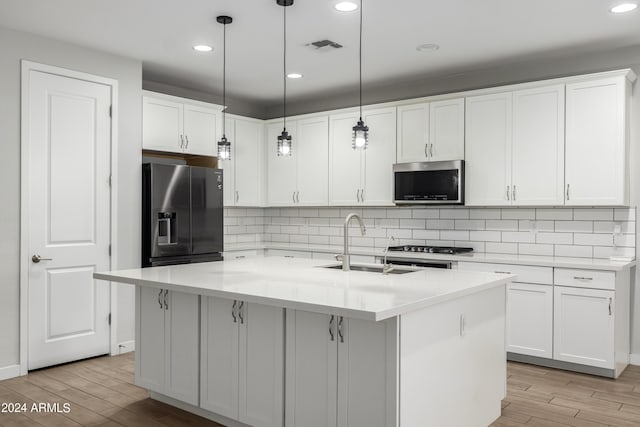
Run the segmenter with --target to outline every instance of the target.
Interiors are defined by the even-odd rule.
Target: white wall
[[[114,261],[120,269],[139,265],[140,203],[141,110],[141,61],[128,59],[0,27],[0,158],[0,199],[2,203],[2,216],[0,226],[0,368],[19,364],[19,279],[20,177],[20,63],[22,59],[103,76],[118,80],[119,87],[118,172],[117,179],[118,202],[118,244],[114,249],[117,255]],[[119,320],[117,326],[118,342],[133,340],[133,292],[128,286],[119,286],[118,298]]]

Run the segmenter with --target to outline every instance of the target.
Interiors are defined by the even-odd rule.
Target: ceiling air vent
[[[330,40],[325,39],[307,44],[307,46],[316,51],[323,52],[330,51],[334,49],[339,49],[343,47],[343,46],[337,43]]]

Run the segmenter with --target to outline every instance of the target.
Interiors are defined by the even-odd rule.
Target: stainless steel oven
[[[454,161],[419,162],[411,163],[401,163],[393,165],[394,185],[394,202],[399,205],[433,204],[464,205],[464,160]]]

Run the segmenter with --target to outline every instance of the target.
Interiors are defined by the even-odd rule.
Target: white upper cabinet
[[[369,141],[367,150],[353,150],[352,145],[352,128],[358,120],[359,112],[331,115],[329,119],[329,133],[330,137],[329,156],[329,205],[364,205],[377,206],[392,205],[393,195],[393,183],[392,168],[396,158],[396,111],[395,107],[364,110],[363,119],[369,128]]]
[[[231,159],[226,160],[218,159],[218,167],[223,169],[224,189],[224,206],[243,206],[248,207],[259,206],[263,205],[264,183],[264,126],[262,121],[235,116],[227,116],[225,133],[231,144]]]
[[[277,156],[277,136],[282,132],[283,126],[282,121],[268,123],[267,128],[268,146],[267,150],[268,174],[268,206],[322,206],[328,204],[328,115],[315,117],[287,120],[287,130],[292,137],[292,156]]]
[[[567,199],[566,204],[571,206],[590,205],[628,205],[628,124],[630,84],[625,75],[620,76],[567,84],[566,89],[566,182],[565,195]]]
[[[512,118],[512,92],[476,96],[466,98],[466,142],[465,146],[466,158],[465,167],[466,181],[465,192],[465,204],[475,206],[489,205],[493,206],[510,205]]]
[[[464,98],[400,106],[397,109],[397,163],[410,162],[452,160],[464,159]]]
[[[564,84],[513,92],[513,130],[512,153],[511,201],[513,205],[564,205]]]
[[[143,148],[151,150],[215,156],[221,123],[221,111],[219,106],[181,99],[164,95],[147,93],[143,98]]]

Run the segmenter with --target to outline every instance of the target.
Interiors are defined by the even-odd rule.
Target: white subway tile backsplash
[[[469,214],[470,219],[501,219],[501,209],[487,209],[475,208],[470,210],[470,216]]]
[[[444,231],[440,231],[440,239],[447,240],[469,240],[469,231],[463,231],[459,230],[455,231],[443,230]]]
[[[584,232],[591,233],[593,230],[593,221],[555,221],[555,232]]]
[[[355,212],[361,216],[367,228],[367,234],[360,237],[359,228],[354,221],[350,227],[352,244],[359,247],[385,248],[390,235],[396,238],[392,245],[408,244],[471,247],[477,252],[605,258],[611,256],[635,256],[636,208],[464,208],[409,207],[405,208],[353,208],[292,207],[288,208],[225,208],[225,244],[244,243],[277,242],[316,245],[341,245],[344,219],[348,213]],[[620,234],[614,237],[614,226],[619,226]]]
[[[531,220],[536,218],[534,209],[502,209],[502,219],[527,219]]]
[[[485,230],[485,220],[473,219],[475,220],[462,220],[456,219],[454,226],[456,230]]]
[[[440,209],[440,219],[469,219],[469,210],[460,208],[461,209]]]
[[[545,209],[539,208],[541,209],[536,209],[536,219],[541,220],[573,220],[573,209]]]
[[[518,220],[486,220],[486,230],[509,231],[518,231]]]
[[[587,208],[578,208],[574,209],[574,213],[573,220],[598,220],[609,221],[613,220],[614,212],[612,208],[605,209]]]

